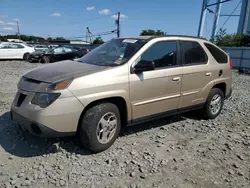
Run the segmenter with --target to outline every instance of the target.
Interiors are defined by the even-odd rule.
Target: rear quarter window
[[[204,43],[204,44],[208,50],[209,50],[211,54],[218,63],[227,63],[228,61],[228,57],[223,51],[216,47],[208,43]]]

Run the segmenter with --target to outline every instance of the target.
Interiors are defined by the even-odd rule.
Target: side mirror
[[[134,67],[133,70],[135,73],[142,73],[140,72],[155,70],[155,67],[154,62],[150,61],[143,60],[139,61]]]

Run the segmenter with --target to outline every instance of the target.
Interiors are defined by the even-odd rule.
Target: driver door
[[[182,74],[182,68],[180,65],[180,61],[179,44],[177,40],[166,40],[153,43],[147,50],[142,53],[140,60],[153,61],[155,65],[155,70],[147,71],[138,74],[132,73],[130,75],[130,95],[132,110],[132,115],[133,121],[137,120],[141,120],[149,118],[153,115],[160,115],[166,112],[174,110],[178,108],[180,100],[181,84]]]
[[[0,47],[0,59],[11,59],[12,58],[11,53],[11,45],[9,44],[1,44]]]

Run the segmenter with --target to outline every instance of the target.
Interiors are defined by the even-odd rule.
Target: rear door
[[[64,48],[65,52],[64,57],[65,60],[74,59],[75,55],[74,51],[73,50],[73,49],[65,47]]]
[[[214,83],[213,81],[215,77],[216,65],[214,65],[214,62],[210,61],[204,49],[204,44],[200,43],[196,41],[186,39],[181,41],[181,46],[183,58],[183,75],[181,91],[181,95],[180,108],[190,107],[198,105],[204,103],[206,100],[206,93],[209,92]]]
[[[136,62],[142,60],[154,62],[155,66],[155,70],[149,71],[145,71],[141,73],[131,73],[129,77],[130,81],[130,96],[132,108],[132,115],[133,121],[139,120],[143,120],[144,118],[148,118],[153,115],[160,115],[161,113],[177,109],[179,104],[180,98],[180,94],[182,74],[182,67],[180,66],[179,49],[178,40],[166,40],[164,41],[159,41],[154,43],[150,46],[141,54],[139,58]]]
[[[64,47],[57,47],[59,48],[55,48],[53,51],[52,57],[52,61],[60,61],[65,59],[65,52]]]
[[[19,44],[11,44],[11,50],[10,54],[11,52],[11,57],[15,59],[22,59],[25,52],[25,47],[23,45]]]

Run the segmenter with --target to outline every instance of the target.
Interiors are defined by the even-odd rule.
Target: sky
[[[103,32],[116,30],[115,21],[117,12],[121,12],[121,36],[138,36],[143,29],[160,29],[168,34],[179,35],[189,35],[196,36],[201,12],[202,0],[114,0],[0,0],[0,34],[17,34],[17,29],[16,22],[18,21],[20,28],[20,33],[45,37],[64,37],[70,39],[85,39],[86,31],[86,27],[89,27],[94,37]],[[237,31],[239,17],[231,17],[224,27],[228,33],[233,33]],[[235,7],[242,0],[233,0],[230,2],[222,4],[222,14],[231,14]],[[208,13],[204,28],[204,36],[208,38],[211,33],[213,18],[213,14]],[[219,27],[221,27],[228,17],[220,17]],[[115,37],[115,34],[101,36],[105,40]],[[235,10],[235,14],[240,14],[241,5]],[[209,4],[214,2],[217,0],[210,0]],[[213,9],[216,7],[209,7]]]

